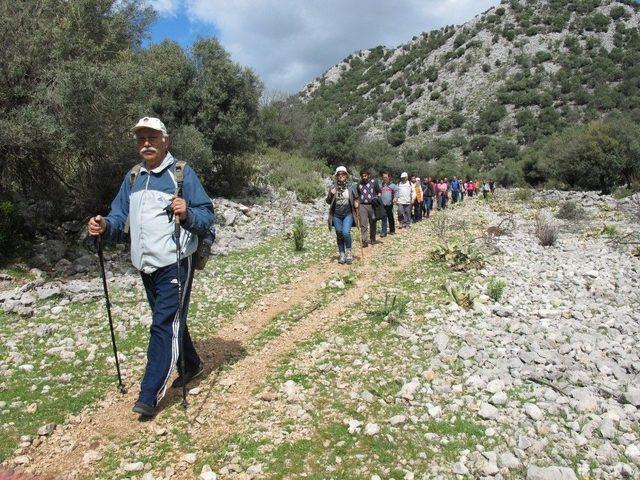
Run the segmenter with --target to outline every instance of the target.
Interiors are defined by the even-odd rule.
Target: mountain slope
[[[416,147],[437,139],[475,136],[480,147],[489,141],[478,136],[496,136],[516,147],[527,144],[567,126],[597,118],[615,110],[634,110],[640,107],[640,16],[637,3],[605,0],[539,0],[523,1],[511,0],[489,10],[458,27],[452,26],[422,34],[395,49],[379,47],[355,53],[306,86],[299,95],[309,109],[334,119],[342,119],[361,130],[366,141],[386,139],[391,145]]]

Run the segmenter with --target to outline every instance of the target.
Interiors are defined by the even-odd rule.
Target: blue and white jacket
[[[105,234],[112,238],[116,237],[123,232],[128,216],[130,225],[131,251],[131,259],[134,266],[141,271],[148,274],[160,268],[176,262],[176,245],[173,238],[174,224],[169,218],[165,209],[171,202],[176,190],[175,171],[176,159],[168,152],[162,163],[149,172],[143,164],[133,184],[130,186],[130,177],[128,172],[112,205],[109,215],[105,218],[107,227]],[[205,191],[193,169],[187,164],[183,170],[183,196],[187,203],[188,217],[182,224],[180,243],[183,259],[194,253],[198,244],[197,234],[204,234],[214,221],[214,214],[211,200]]]

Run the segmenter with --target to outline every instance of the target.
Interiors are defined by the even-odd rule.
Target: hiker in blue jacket
[[[453,180],[451,182],[452,203],[457,203],[460,197],[460,193],[461,187],[459,180],[454,176]]]
[[[177,160],[169,152],[170,140],[165,126],[158,118],[144,117],[131,130],[136,135],[137,147],[141,162],[126,175],[106,217],[96,216],[90,219],[88,226],[89,236],[103,235],[114,240],[130,227],[131,249],[131,261],[140,272],[152,313],[146,368],[141,384],[140,395],[132,410],[144,417],[154,416],[157,404],[165,394],[170,377],[179,360],[178,340],[181,315],[184,323],[182,352],[185,356],[185,372],[173,382],[172,387],[181,387],[203,371],[203,365],[195,349],[186,326],[186,319],[193,277],[192,254],[197,250],[198,234],[204,234],[215,221],[211,199],[205,191],[193,169],[188,164],[183,167],[183,196],[177,196],[176,169]],[[177,257],[173,217],[178,217],[182,226],[180,242],[182,253],[181,271],[183,290],[183,304],[178,307]]]

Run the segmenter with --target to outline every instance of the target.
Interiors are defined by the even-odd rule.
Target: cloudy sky
[[[356,50],[383,45],[390,47],[405,43],[418,33],[451,24],[460,24],[499,2],[499,0],[149,0],[159,13],[158,22],[152,27],[151,41],[156,42],[167,38],[175,40],[187,48],[198,36],[216,36],[230,53],[234,60],[253,69],[263,81],[268,91],[278,91],[293,93]]]

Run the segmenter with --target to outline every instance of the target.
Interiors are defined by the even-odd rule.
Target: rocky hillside
[[[496,135],[515,145],[529,144],[564,127],[600,117],[613,110],[634,110],[640,105],[640,41],[638,4],[632,1],[588,0],[503,0],[501,4],[475,17],[461,26],[450,26],[422,34],[393,50],[380,46],[351,55],[305,87],[299,95],[313,111],[344,119],[351,125],[359,127],[368,141],[386,139],[394,146],[405,144],[416,146],[435,139],[454,137],[458,134],[478,137]],[[479,139],[474,149],[480,151],[487,141]]]

